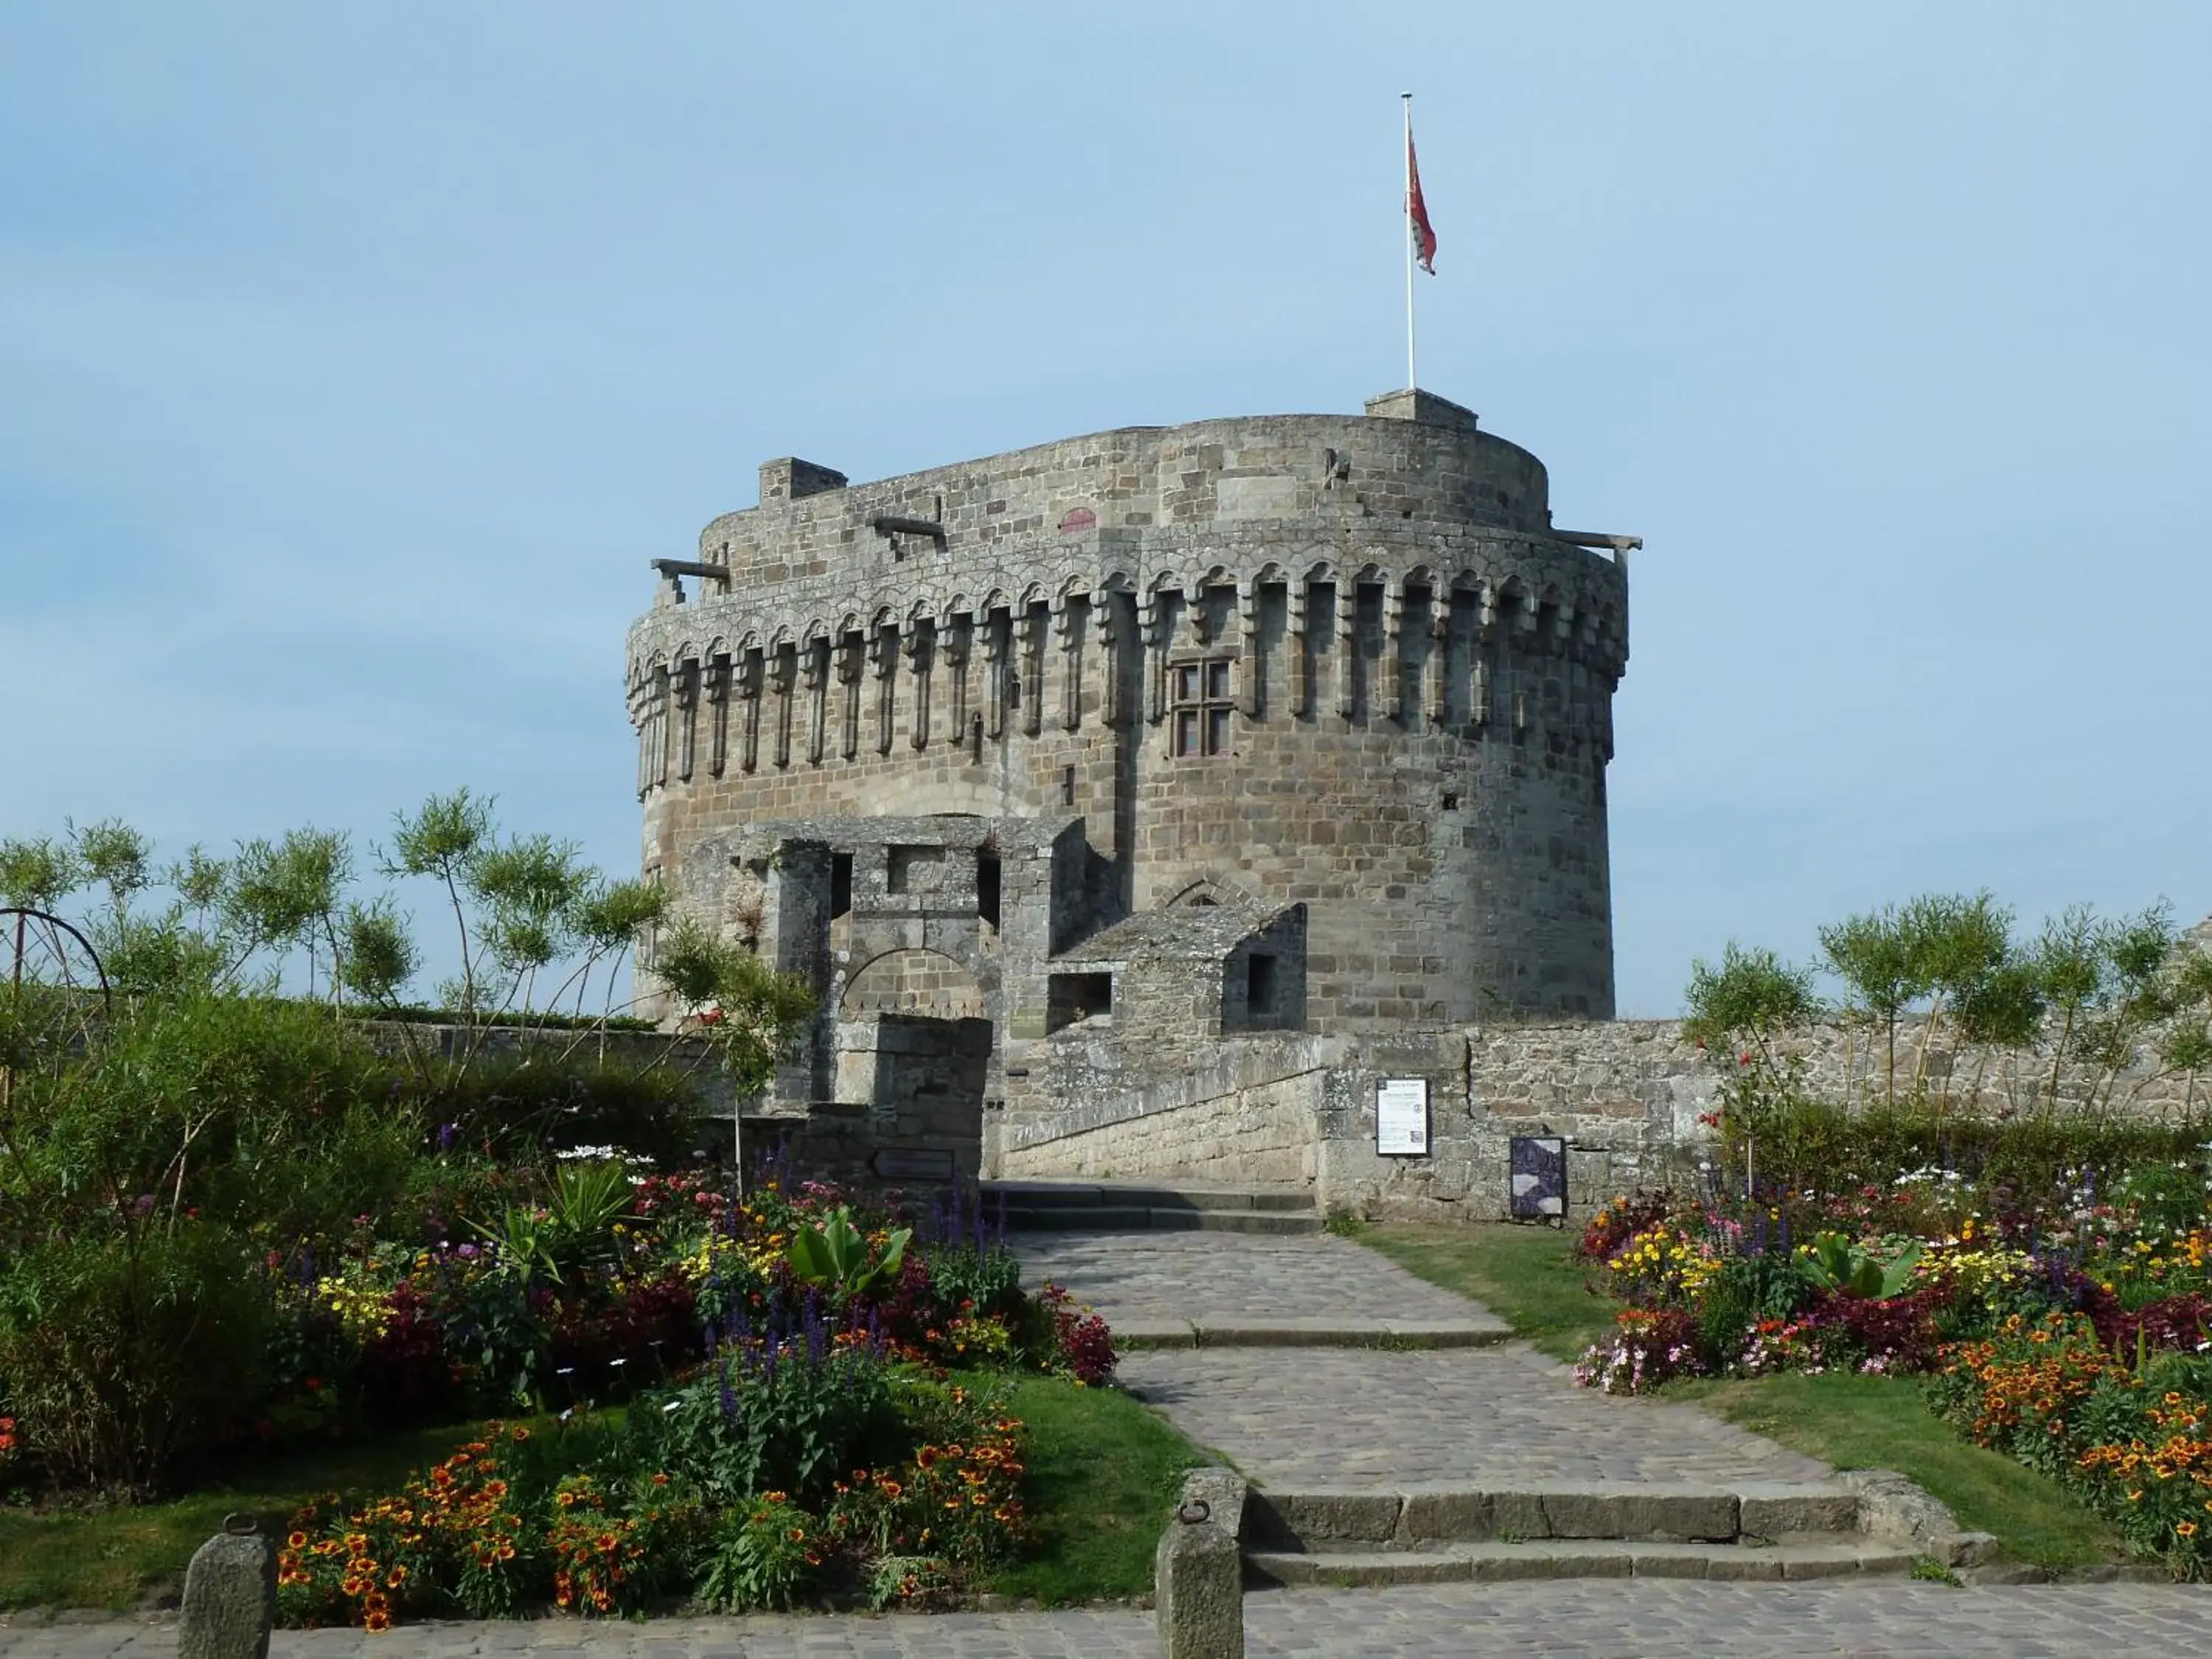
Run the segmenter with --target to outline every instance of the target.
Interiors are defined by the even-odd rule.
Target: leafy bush
[[[770,1493],[725,1514],[698,1589],[701,1599],[719,1610],[733,1613],[791,1607],[821,1559],[808,1530],[812,1518],[780,1493]]]
[[[902,1431],[888,1386],[884,1357],[862,1332],[835,1329],[811,1311],[796,1329],[738,1336],[696,1380],[676,1389],[664,1402],[634,1413],[632,1461],[639,1465],[684,1469],[712,1501],[726,1504],[762,1491],[778,1490],[810,1501],[827,1495],[839,1472],[877,1462],[902,1449]]]
[[[1870,1185],[1886,1188],[1903,1173],[1929,1168],[1956,1170],[1970,1184],[2028,1196],[2071,1186],[2081,1170],[2092,1168],[2114,1178],[2146,1167],[2201,1169],[2203,1132],[2185,1125],[2085,1115],[2027,1115],[2003,1121],[1972,1116],[1925,1097],[1906,1097],[1893,1108],[1871,1107],[1863,1111],[1813,1099],[1793,1098],[1760,1125],[1752,1150],[1763,1186],[1775,1190],[1837,1196]],[[1742,1168],[1746,1151],[1741,1127],[1729,1123],[1731,1162]]]
[[[11,1255],[0,1271],[0,1371],[8,1400],[53,1476],[64,1483],[141,1493],[156,1486],[177,1458],[201,1455],[245,1433],[262,1407],[265,1349],[273,1323],[270,1286],[240,1241],[221,1227],[186,1219],[126,1234],[45,1237]]]

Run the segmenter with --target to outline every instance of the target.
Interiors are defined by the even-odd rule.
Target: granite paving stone
[[[1225,1455],[1259,1486],[1273,1488],[1395,1486],[1409,1482],[1472,1484],[1495,1490],[1537,1483],[1820,1481],[1832,1478],[1832,1468],[1689,1406],[1606,1396],[1573,1386],[1565,1368],[1521,1343],[1482,1349],[1399,1352],[1334,1348],[1161,1350],[1126,1356],[1121,1380],[1200,1444]]]
[[[1321,1347],[1158,1349],[1124,1355],[1120,1379],[1200,1444],[1227,1456],[1260,1485],[1279,1490],[1462,1482],[1486,1485],[1607,1481],[1820,1481],[1832,1470],[1691,1406],[1601,1395],[1573,1385],[1568,1369],[1521,1342],[1486,1347],[1426,1351]],[[1358,1243],[1329,1236],[1278,1238],[1218,1234],[1165,1233],[1016,1239],[1028,1283],[1050,1277],[1106,1316],[1228,1322],[1241,1317],[1464,1320],[1489,1313],[1478,1304],[1424,1281]]]
[[[1591,1579],[1527,1583],[1409,1585],[1380,1591],[1300,1589],[1246,1596],[1247,1652],[1256,1659],[1366,1659],[1367,1656],[1602,1655],[1605,1659],[1906,1659],[1906,1656],[1946,1656],[1948,1659],[2107,1659],[2114,1653],[2172,1655],[2212,1652],[2212,1591],[2200,1586],[2111,1584],[1966,1589],[1898,1580],[1750,1584],[1662,1579]],[[445,1624],[413,1626],[376,1638],[352,1630],[277,1632],[270,1659],[476,1659],[520,1651],[534,1659],[639,1659],[665,1652],[702,1659],[1150,1659],[1158,1652],[1152,1614],[1133,1608],[985,1613],[670,1619],[642,1625],[549,1620],[518,1625]],[[0,1659],[175,1659],[175,1624],[167,1618],[50,1626],[17,1616],[0,1617]]]
[[[1420,1279],[1378,1254],[1349,1241],[1328,1236],[1278,1237],[1189,1231],[1141,1234],[1015,1235],[1009,1243],[1021,1261],[1024,1283],[1057,1282],[1108,1319],[1225,1322],[1231,1320],[1335,1317],[1360,1321],[1461,1321],[1488,1311],[1464,1298]]]

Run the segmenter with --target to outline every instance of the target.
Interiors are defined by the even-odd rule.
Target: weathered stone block
[[[1542,1501],[1553,1536],[1563,1538],[1607,1538],[1680,1540],[1732,1540],[1737,1534],[1737,1506],[1734,1494],[1693,1491],[1673,1491],[1657,1486],[1595,1492],[1547,1492]]]
[[[1806,1533],[1848,1534],[1857,1530],[1860,1501],[1858,1494],[1847,1489],[1808,1488],[1775,1483],[1743,1483],[1736,1490],[1739,1504],[1738,1528],[1744,1536],[1759,1538],[1779,1538]]]
[[[1396,1534],[1398,1542],[1407,1544],[1433,1541],[1486,1539],[1494,1535],[1492,1495],[1485,1492],[1447,1486],[1431,1489],[1413,1487],[1404,1492]]]
[[[1265,1493],[1259,1496],[1271,1514],[1271,1525],[1283,1535],[1310,1546],[1333,1541],[1385,1542],[1397,1531],[1401,1500],[1398,1494],[1351,1491],[1316,1490],[1296,1493]]]
[[[276,1550],[270,1540],[251,1530],[250,1518],[241,1528],[212,1537],[196,1552],[187,1567],[180,1610],[178,1638],[178,1659],[266,1659],[276,1608]]]
[[[1242,1553],[1237,1539],[1227,1528],[1209,1520],[1191,1524],[1178,1519],[1170,1521],[1157,1548],[1155,1565],[1155,1612],[1162,1659],[1242,1659],[1244,1650],[1242,1606]]]

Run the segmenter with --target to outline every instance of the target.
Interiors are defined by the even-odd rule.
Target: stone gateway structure
[[[1370,400],[1364,416],[1262,416],[1117,430],[866,484],[792,458],[760,468],[760,504],[709,523],[695,560],[660,559],[657,603],[629,631],[626,685],[640,748],[645,870],[673,889],[682,907],[816,985],[823,1010],[804,1055],[778,1079],[775,1111],[862,1121],[918,1176],[940,1153],[963,1173],[1343,1184],[1325,1143],[1371,1139],[1376,1079],[1428,1079],[1435,1112],[1465,1109],[1467,1029],[1485,1021],[1611,1018],[1613,1000],[1606,798],[1612,697],[1627,657],[1626,538],[1555,529],[1543,465],[1451,402],[1414,390]]]

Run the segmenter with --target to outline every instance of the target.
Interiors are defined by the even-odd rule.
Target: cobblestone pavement
[[[1906,1581],[1759,1585],[1663,1580],[1583,1580],[1498,1585],[1444,1585],[1375,1591],[1305,1590],[1255,1594],[1246,1597],[1247,1650],[1255,1659],[1352,1659],[1534,1654],[1575,1659],[1792,1659],[1796,1656],[1949,1659],[2108,1659],[2114,1654],[2179,1655],[2212,1653],[2212,1591],[2201,1587],[2122,1585],[1960,1589]],[[566,1620],[410,1626],[375,1638],[351,1631],[276,1633],[270,1659],[1152,1659],[1158,1651],[1151,1614],[1126,1609],[1024,1613],[674,1620],[633,1625]],[[174,1624],[116,1621],[37,1627],[0,1620],[0,1659],[174,1659]]]
[[[1016,1235],[1008,1242],[1022,1262],[1024,1283],[1033,1285],[1050,1279],[1097,1310],[1111,1325],[1120,1321],[1182,1320],[1202,1323],[1245,1317],[1342,1316],[1357,1319],[1451,1320],[1467,1317],[1473,1305],[1462,1297],[1421,1280],[1375,1251],[1328,1235],[1293,1237],[1166,1231],[1131,1234]]]
[[[1280,1491],[1320,1486],[1360,1487],[1417,1481],[1522,1486],[1534,1482],[1826,1480],[1832,1469],[1692,1407],[1607,1397],[1572,1386],[1565,1369],[1520,1343],[1485,1349],[1401,1352],[1349,1349],[1208,1349],[1137,1352],[1122,1358],[1120,1380],[1200,1444],[1225,1455],[1260,1486]]]
[[[1572,1385],[1566,1368],[1517,1342],[1490,1348],[1413,1351],[1344,1348],[1158,1350],[1125,1355],[1120,1377],[1200,1443],[1224,1454],[1260,1484],[1278,1489],[1411,1481],[1820,1480],[1832,1471],[1692,1407],[1601,1396]],[[1109,1318],[1213,1318],[1342,1316],[1455,1320],[1482,1310],[1354,1243],[1326,1236],[1288,1238],[1195,1232],[1018,1237],[1026,1281],[1052,1277]]]

